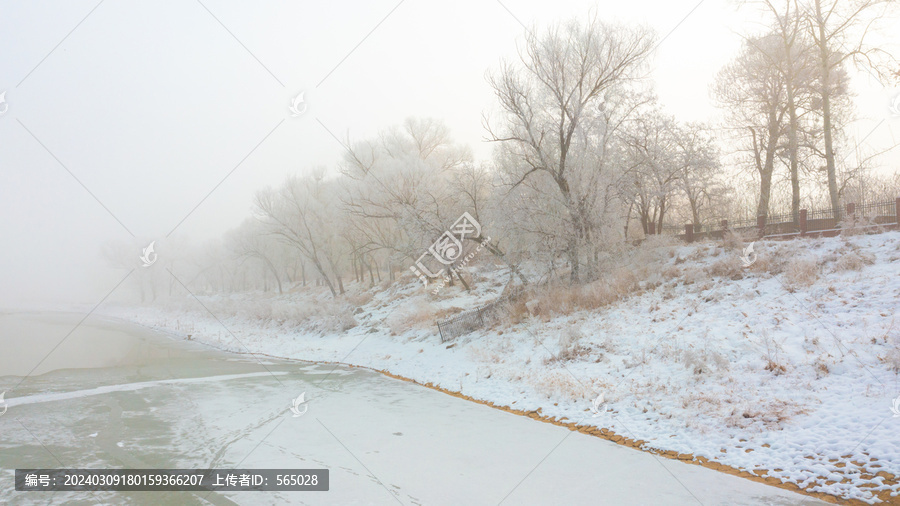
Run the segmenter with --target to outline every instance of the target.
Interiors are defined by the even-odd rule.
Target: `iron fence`
[[[854,210],[855,214],[873,219],[877,223],[889,223],[896,219],[897,214],[896,201],[889,201],[887,202],[881,202],[857,204]]]
[[[485,305],[459,314],[450,318],[441,321],[437,321],[441,342],[466,334],[483,327],[498,320],[505,309],[505,305],[513,300],[514,296],[505,296]]]
[[[664,224],[661,233],[674,236],[689,241],[701,239],[721,238],[727,230],[767,237],[778,236],[798,236],[811,233],[816,234],[822,233],[829,234],[837,233],[842,227],[841,221],[853,216],[857,219],[863,218],[868,222],[874,225],[900,226],[900,198],[891,201],[867,202],[861,204],[849,203],[837,213],[832,209],[802,209],[796,216],[790,212],[768,215],[763,224],[757,219],[744,219],[732,221],[718,220],[715,224],[705,223],[698,227],[689,226],[679,227]]]

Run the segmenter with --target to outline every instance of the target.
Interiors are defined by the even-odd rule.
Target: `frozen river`
[[[591,504],[825,504],[801,495],[693,465],[660,458],[590,436],[487,407],[369,371],[225,353],[116,320],[94,317],[64,313],[0,314],[0,391],[6,391],[7,412],[0,417],[0,498],[12,504],[382,504],[467,505],[528,504],[566,505]],[[15,468],[63,468],[329,468],[329,492],[15,492],[13,478]],[[292,416],[291,401],[305,391],[304,415]]]

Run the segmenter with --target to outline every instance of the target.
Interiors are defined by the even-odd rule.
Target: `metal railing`
[[[682,228],[664,224],[661,233],[690,241],[723,237],[727,230],[754,234],[760,237],[780,236],[784,237],[801,236],[809,234],[820,234],[833,235],[849,224],[842,222],[852,217],[856,220],[864,219],[872,224],[871,228],[878,226],[887,225],[892,228],[900,225],[900,198],[891,201],[869,202],[860,204],[849,203],[837,213],[832,209],[801,209],[796,217],[791,213],[773,214],[754,220],[743,219],[734,221],[718,220],[715,224],[703,223],[699,228],[688,224]]]
[[[448,319],[437,321],[438,330],[441,338],[441,342],[466,334],[483,327],[498,320],[501,315],[505,310],[505,305],[513,300],[515,296],[505,296],[485,305],[459,314]]]

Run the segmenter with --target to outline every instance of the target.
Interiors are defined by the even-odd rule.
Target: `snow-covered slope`
[[[500,323],[441,344],[433,319],[495,299],[499,294],[507,273],[483,268],[472,293],[445,286],[436,297],[414,280],[352,292],[341,304],[319,292],[303,291],[279,297],[256,294],[171,301],[152,307],[102,307],[102,312],[196,339],[224,349],[317,361],[335,361],[379,369],[479,399],[561,420],[604,427],[621,436],[640,441],[643,448],[686,454],[797,485],[805,490],[869,502],[896,501],[900,486],[900,414],[892,412],[892,400],[900,394],[900,323],[894,320],[900,301],[900,231],[867,236],[755,243],[756,260],[749,268],[741,266],[741,244],[706,243],[681,245],[659,241],[625,253],[626,263],[610,262],[609,275],[581,291],[569,307],[560,302],[559,290],[534,295]],[[602,305],[577,300],[591,293],[611,303]],[[592,401],[602,395],[600,409],[592,412]]]

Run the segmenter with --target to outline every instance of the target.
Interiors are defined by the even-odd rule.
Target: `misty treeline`
[[[170,242],[159,249],[161,267],[141,275],[155,277],[149,298],[182,285],[206,292],[258,289],[284,291],[290,286],[324,285],[335,298],[344,295],[348,281],[371,287],[407,273],[418,257],[465,211],[482,225],[481,237],[468,237],[469,247],[490,237],[478,261],[491,261],[508,269],[510,282],[528,283],[531,277],[587,282],[599,277],[600,259],[626,242],[691,222],[698,229],[721,220],[770,214],[775,206],[788,205],[796,215],[801,205],[839,205],[846,198],[894,198],[898,193],[898,179],[876,178],[870,173],[877,154],[846,156],[851,150],[844,130],[853,118],[848,70],[859,67],[886,81],[897,76],[896,59],[866,44],[866,36],[892,2],[820,0],[762,1],[741,6],[764,14],[768,25],[759,33],[746,36],[740,52],[718,74],[710,94],[725,113],[724,125],[683,122],[666,113],[654,97],[648,73],[658,37],[644,27],[605,23],[598,16],[556,24],[540,32],[528,30],[513,61],[503,61],[486,75],[498,106],[483,118],[487,140],[495,146],[493,159],[476,163],[469,147],[456,143],[442,120],[414,117],[365,139],[345,139],[343,158],[333,167],[312,169],[256,194],[251,217],[217,241],[200,247]],[[134,265],[134,246],[110,245],[106,256],[122,266]],[[468,288],[471,281],[458,276],[450,281]]]

